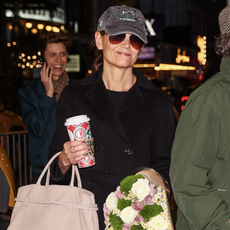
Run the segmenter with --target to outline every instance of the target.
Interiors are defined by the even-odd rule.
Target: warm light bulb
[[[37,27],[40,31],[41,30],[44,28],[44,25],[42,24],[38,24]]]
[[[34,29],[31,29],[31,31],[34,35],[35,34],[38,32],[36,28],[32,28]]]
[[[46,29],[47,31],[51,31],[52,30],[52,26],[48,25],[47,24]]]
[[[59,28],[54,26],[52,29],[53,32],[58,33],[59,33],[60,29]]]
[[[31,22],[27,22],[25,25],[28,29],[32,28],[32,23]]]

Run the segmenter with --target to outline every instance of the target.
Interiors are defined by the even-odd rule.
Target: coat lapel
[[[139,104],[143,103],[145,101],[136,83],[129,91],[129,92],[126,96],[118,105],[117,110],[118,114],[119,114],[128,110],[138,105]]]
[[[111,105],[110,100],[106,92],[106,90],[104,84],[102,80],[100,80],[95,86],[86,96],[93,104],[94,105],[96,109],[98,109],[105,118],[113,125],[126,140],[128,140],[125,132],[119,118],[117,113],[114,107]]]
[[[130,89],[128,94],[125,97],[119,104],[116,110],[110,102],[110,100],[107,94],[106,89],[101,76],[102,68],[99,71],[85,78],[82,85],[93,85],[92,89],[86,96],[92,103],[101,113],[120,133],[128,142],[128,139],[118,115],[144,102],[145,100],[139,88],[140,87],[148,88],[150,89],[154,89],[153,84],[149,84],[149,80],[142,76],[139,72],[135,70],[134,72],[137,77],[136,84]]]

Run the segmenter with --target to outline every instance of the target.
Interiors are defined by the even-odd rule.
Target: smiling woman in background
[[[68,74],[64,71],[67,63],[68,51],[67,52],[68,38],[64,35],[60,33],[48,32],[43,34],[40,39],[40,46],[43,65],[40,74],[40,78],[31,81],[19,90],[19,96],[22,116],[29,134],[29,143],[30,165],[32,168],[32,183],[36,183],[37,180],[43,168],[46,164],[48,160],[49,148],[56,126],[55,117],[57,102],[64,87],[69,84],[69,79]]]
[[[102,52],[96,59],[94,67],[97,71],[83,79],[70,84],[64,89],[58,102],[56,119],[57,129],[52,140],[50,157],[61,150],[58,160],[52,165],[51,172],[54,182],[62,184],[69,184],[71,168],[71,164],[76,164],[85,157],[89,150],[86,143],[75,140],[70,142],[67,131],[64,125],[66,118],[79,115],[86,114],[90,119],[92,135],[94,139],[96,165],[87,168],[79,169],[82,181],[82,187],[94,193],[96,201],[99,207],[99,217],[100,229],[104,229],[103,204],[110,193],[115,190],[121,180],[138,167],[144,166],[153,168],[160,173],[169,181],[169,171],[171,148],[174,135],[174,124],[173,103],[170,96],[153,85],[139,70],[132,68],[142,48],[147,42],[145,24],[145,18],[139,10],[128,6],[113,6],[107,9],[98,21],[98,26],[95,35],[95,46]]]

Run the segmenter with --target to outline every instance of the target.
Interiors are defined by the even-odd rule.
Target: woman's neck
[[[134,74],[133,73],[132,68],[115,68],[109,69],[103,68],[102,77],[103,81],[105,85],[106,89],[116,91],[127,91],[135,84],[136,80],[136,78]]]

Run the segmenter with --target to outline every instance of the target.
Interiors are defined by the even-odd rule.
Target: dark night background
[[[38,41],[40,30],[33,34],[31,29],[36,28],[37,24],[51,25],[60,28],[65,27],[64,31],[69,37],[70,41],[69,50],[69,54],[76,54],[80,55],[80,72],[69,72],[69,76],[74,79],[79,79],[87,76],[94,59],[94,51],[90,47],[98,18],[109,6],[125,4],[139,8],[143,13],[156,33],[154,37],[148,30],[148,38],[149,42],[147,46],[154,47],[155,53],[154,58],[147,60],[140,60],[139,63],[147,63],[159,65],[160,63],[175,64],[175,55],[178,48],[186,51],[186,55],[190,55],[190,61],[187,65],[194,66],[198,72],[192,71],[157,71],[152,68],[141,69],[149,79],[157,78],[163,82],[163,86],[167,89],[176,92],[183,88],[184,94],[188,93],[189,89],[197,87],[219,70],[219,66],[220,58],[214,52],[215,37],[219,36],[218,17],[218,13],[227,5],[226,0],[144,0],[122,1],[86,0],[82,1],[74,0],[21,0],[17,1],[7,0],[3,0],[0,4],[0,47],[1,51],[0,60],[0,99],[5,108],[20,114],[20,108],[18,98],[18,89],[34,78],[39,76],[39,69],[34,66],[22,68],[17,65],[22,61],[18,58],[22,52],[31,57],[39,51]],[[197,60],[197,54],[200,50],[196,43],[197,36],[207,36],[207,60],[205,65],[200,65]],[[33,18],[36,13],[41,14],[46,10],[49,14],[49,20],[40,20]],[[63,18],[60,12],[64,12],[64,16],[65,20],[61,22],[55,22],[54,16]],[[19,12],[29,12],[29,17],[25,18]],[[29,29],[25,27],[26,22],[31,22],[33,26]],[[13,12],[10,16],[6,12]]]

